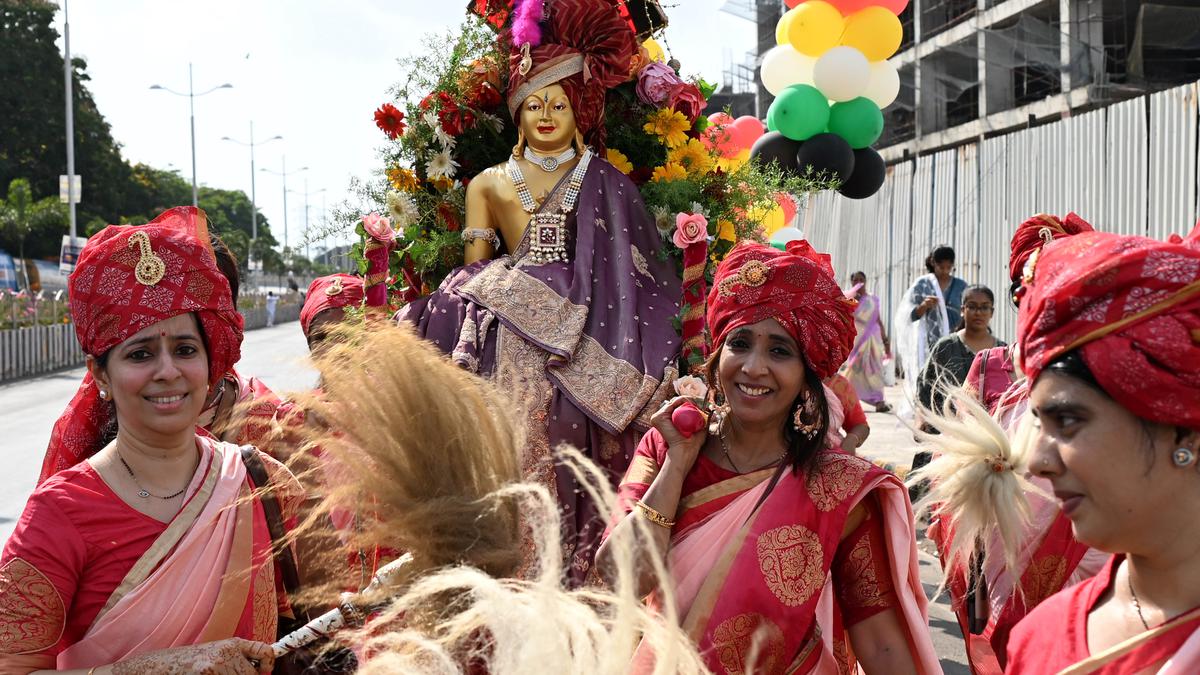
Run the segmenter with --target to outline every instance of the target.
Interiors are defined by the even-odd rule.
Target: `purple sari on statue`
[[[678,337],[673,327],[681,291],[673,264],[662,253],[662,241],[635,185],[609,163],[594,156],[583,180],[576,208],[567,219],[569,262],[535,263],[529,255],[531,227],[513,254],[455,269],[434,293],[407,305],[398,315],[465,369],[493,378],[530,409],[523,466],[527,477],[551,488],[564,512],[564,552],[573,580],[586,578],[605,522],[569,471],[552,460],[552,451],[563,443],[573,445],[609,472],[614,483],[622,477],[652,414],[668,396],[677,373]],[[539,210],[558,210],[566,193],[568,180],[565,175]]]

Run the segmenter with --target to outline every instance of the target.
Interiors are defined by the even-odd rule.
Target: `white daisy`
[[[405,228],[417,221],[419,213],[415,203],[409,195],[391,190],[387,195],[386,201],[393,227],[397,230],[397,236],[403,236]]]
[[[449,149],[445,149],[432,157],[427,167],[427,175],[429,178],[442,177],[453,178],[459,165],[452,157]]]
[[[494,132],[498,134],[502,132],[504,125],[503,120],[497,116],[487,113],[479,113],[478,117],[481,123],[492,128]]]

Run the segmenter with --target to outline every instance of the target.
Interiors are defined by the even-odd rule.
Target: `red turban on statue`
[[[304,336],[308,336],[312,320],[320,313],[326,310],[362,305],[365,293],[363,279],[357,276],[339,273],[315,279],[311,284],[306,295],[299,319]]]
[[[1166,243],[1143,237],[1092,232],[1080,234],[1046,246],[1030,265],[1030,279],[1019,313],[1019,338],[1022,367],[1032,383],[1051,362],[1077,348],[1101,387],[1120,404],[1142,419],[1200,430],[1200,243],[1194,233],[1186,241],[1176,236]]]
[[[195,207],[178,207],[165,212],[144,226],[109,226],[91,238],[82,251],[75,270],[68,279],[69,304],[78,340],[85,354],[98,357],[150,325],[187,313],[193,313],[204,331],[211,386],[239,360],[244,318],[235,309],[228,281],[219,271],[208,235],[206,214]],[[105,429],[111,422],[112,405],[102,400],[89,374],[62,416],[56,422],[38,482],[85,459],[101,449]]]
[[[735,246],[717,268],[707,303],[707,323],[712,334],[714,347],[719,347],[733,329],[771,318],[777,320],[792,336],[803,353],[805,363],[824,379],[834,374],[847,358],[856,335],[854,320],[855,301],[846,298],[835,280],[829,256],[818,253],[805,241],[788,242],[786,252],[760,244],[747,242]]]
[[[577,127],[594,150],[604,155],[604,109],[607,90],[629,79],[631,62],[638,49],[635,35],[614,4],[605,0],[558,0],[544,5],[548,16],[539,22],[537,13],[531,14],[529,8],[542,4],[541,0],[528,0],[515,10],[511,32],[513,41],[507,101],[510,115],[519,123],[520,104],[535,92],[556,83],[561,85],[571,103]]]
[[[1092,226],[1074,213],[1070,213],[1061,221],[1056,215],[1038,214],[1024,221],[1017,229],[1012,238],[1010,248],[1010,281],[1017,281],[1021,279],[1026,264],[1030,257],[1049,242],[1084,232],[1095,231]]]

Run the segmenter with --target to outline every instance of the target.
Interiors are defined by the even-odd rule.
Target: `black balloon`
[[[828,177],[846,181],[853,173],[855,166],[855,153],[848,143],[838,135],[831,133],[824,133],[813,136],[802,144],[797,153],[796,164],[801,174],[810,174],[815,177],[823,174]]]
[[[758,159],[763,165],[767,165],[774,161],[778,163],[781,169],[786,173],[795,173],[798,167],[796,163],[797,153],[801,146],[800,142],[791,140],[779,132],[773,131],[765,134],[758,139],[751,148],[750,157]]]
[[[854,199],[863,199],[871,196],[877,192],[884,182],[886,167],[883,158],[873,149],[868,147],[852,151],[855,157],[854,170],[850,177],[844,181],[839,190],[842,195]]]

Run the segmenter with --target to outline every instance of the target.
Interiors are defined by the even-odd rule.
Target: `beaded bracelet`
[[[651,522],[669,530],[673,528],[677,522],[668,518],[663,514],[649,506],[640,500],[638,500],[633,503],[640,513]]]

